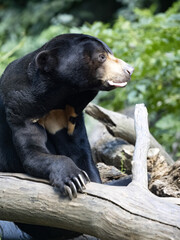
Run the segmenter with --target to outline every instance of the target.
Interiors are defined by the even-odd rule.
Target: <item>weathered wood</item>
[[[131,118],[125,115],[108,110],[94,104],[90,103],[86,108],[86,113],[103,123],[105,125],[107,129],[113,136],[122,138],[123,139],[134,145],[135,145],[136,137],[134,127],[134,120]],[[170,156],[164,149],[150,133],[150,147],[153,148],[159,148],[160,150],[160,154],[164,156],[166,160],[170,165],[174,163],[173,159]]]
[[[151,174],[151,179],[149,184],[149,188],[151,192],[152,192],[158,196],[163,197],[170,197],[179,198],[180,200],[180,160],[176,161],[173,165],[169,166],[166,165],[166,161],[164,164],[164,159],[158,158],[154,165],[153,170]]]
[[[16,173],[14,177],[7,174],[0,174],[0,219],[5,220],[42,225],[57,227],[89,234],[97,237],[103,240],[117,240],[121,239],[126,240],[132,239],[133,240],[180,240],[180,207],[154,195],[146,188],[146,181],[143,175],[148,175],[144,169],[141,173],[139,167],[145,167],[145,162],[143,158],[147,158],[144,153],[134,155],[134,165],[133,175],[142,174],[143,182],[137,182],[139,178],[135,176],[134,181],[127,187],[116,187],[92,183],[87,184],[87,188],[83,194],[79,194],[77,198],[71,201],[66,198],[61,198],[48,183],[37,179],[32,179],[25,175]],[[142,153],[141,141],[137,141],[136,148],[138,153],[140,147]],[[148,142],[148,136],[144,139],[146,147],[145,153],[147,152]],[[148,126],[141,128],[141,136]],[[141,159],[142,163],[138,163]]]
[[[135,147],[132,164],[132,169],[133,183],[134,183],[138,184],[145,188],[148,188],[147,166],[147,156],[150,144],[150,135],[148,125],[148,114],[144,104],[137,104],[135,108],[135,114],[134,112],[135,122],[136,142]]]
[[[52,187],[47,184],[5,176],[0,176],[0,219],[5,220],[51,226],[63,228],[89,234],[106,240],[112,239],[116,240],[123,239],[144,239],[170,239],[179,240],[180,236],[180,207],[169,203],[157,197],[146,190],[136,185],[127,187],[115,187],[102,185],[94,183],[88,184],[85,194],[79,194],[78,198],[71,201],[68,199],[63,199],[54,191]]]

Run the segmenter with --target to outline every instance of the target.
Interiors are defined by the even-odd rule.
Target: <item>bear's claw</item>
[[[64,186],[65,195],[66,194],[67,194],[71,200],[72,200],[72,199],[77,197],[77,193],[79,192],[83,193],[83,191],[86,187],[86,183],[90,182],[90,180],[86,172],[84,171],[83,170],[81,174],[78,174],[78,177],[73,177],[71,182],[71,180],[67,182]]]
[[[73,195],[70,187],[66,185],[64,185],[64,189],[66,194],[69,196],[70,200],[72,200],[73,199]]]
[[[90,182],[90,179],[88,175],[85,171],[83,171],[81,172],[85,175],[87,182]]]
[[[81,174],[78,174],[78,176],[82,185],[82,188],[85,189],[86,188],[85,184],[86,185],[84,180]]]
[[[77,177],[74,177],[73,180],[78,188],[78,191],[82,193],[83,193],[83,189],[80,183],[80,182]]]

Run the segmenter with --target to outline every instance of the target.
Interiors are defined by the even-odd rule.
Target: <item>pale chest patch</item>
[[[76,123],[76,117],[78,116],[75,111],[75,110],[72,106],[66,105],[65,109],[61,109],[51,110],[49,113],[42,117],[43,118],[33,120],[34,123],[37,122],[46,129],[49,133],[54,134],[55,134],[59,131],[65,128],[67,128],[67,131],[68,135],[73,135]]]

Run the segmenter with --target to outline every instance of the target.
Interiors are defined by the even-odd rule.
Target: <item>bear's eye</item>
[[[98,57],[98,59],[100,62],[104,62],[106,60],[106,56],[104,54],[100,54]]]

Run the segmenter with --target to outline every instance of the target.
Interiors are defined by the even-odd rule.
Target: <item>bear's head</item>
[[[98,39],[94,37],[86,35],[80,34],[65,34],[57,37],[51,40],[51,41],[44,45],[40,52],[36,55],[35,60],[36,67],[41,76],[48,76],[56,83],[56,87],[63,84],[69,87],[78,88],[79,91],[94,90],[110,90],[117,87],[125,87],[130,79],[132,73],[134,69],[130,65],[126,63],[122,60],[115,57],[109,47],[105,43]]]

